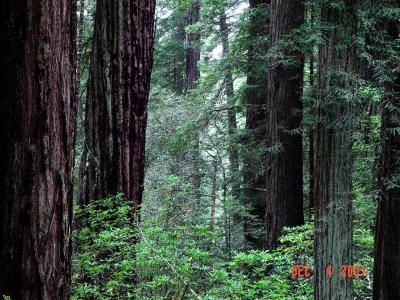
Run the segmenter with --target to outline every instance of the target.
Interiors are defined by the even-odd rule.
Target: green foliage
[[[137,230],[128,204],[121,195],[95,202],[85,207],[87,222],[75,232],[75,240],[79,245],[79,254],[74,258],[73,299],[159,299],[278,299],[289,298],[296,293],[302,294],[306,300],[312,293],[312,279],[291,280],[291,264],[311,264],[313,226],[309,224],[297,228],[287,229],[281,240],[283,246],[273,252],[254,251],[235,253],[231,260],[225,262],[222,249],[216,233],[207,226],[178,226],[167,230],[153,221],[145,221]],[[138,236],[140,236],[140,242],[136,243]]]
[[[295,279],[291,278],[291,265],[296,264],[309,265],[313,270],[313,224],[309,223],[295,228],[285,228],[280,240],[281,244],[276,250],[271,252],[261,251],[235,252],[231,259],[225,260],[226,255],[221,238],[217,232],[204,225],[163,226],[158,219],[145,220],[138,228],[128,202],[121,196],[117,196],[94,202],[78,212],[80,217],[85,216],[86,221],[75,233],[75,241],[78,246],[78,253],[74,259],[73,290],[73,299],[137,299],[288,299],[311,299],[313,292],[313,277]],[[357,222],[354,232],[354,265],[363,265],[367,267],[368,277],[355,279],[355,293],[362,300],[371,293],[373,237],[367,222]],[[361,197],[356,199],[357,219],[363,220],[371,214],[371,208]],[[168,181],[175,182],[172,176]]]
[[[140,227],[141,241],[136,248],[136,257],[135,266],[138,277],[139,283],[136,289],[138,299],[186,299],[186,297],[194,297],[207,286],[209,274],[218,259],[213,258],[213,253],[216,249],[215,234],[210,230],[208,226],[177,226],[167,230],[151,222],[146,222]]]
[[[116,196],[94,202],[82,208],[77,210],[77,218],[84,220],[80,227],[74,232],[74,239],[77,246],[77,253],[73,260],[73,274],[72,299],[134,299],[134,284],[136,280],[134,269],[135,245],[137,241],[136,222],[130,203],[124,199],[123,195],[120,194]]]

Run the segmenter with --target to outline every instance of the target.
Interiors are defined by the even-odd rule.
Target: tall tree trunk
[[[81,163],[80,186],[80,202],[85,203],[121,192],[132,202],[135,209],[141,204],[144,176],[144,165],[145,137],[147,121],[147,107],[153,56],[155,0],[137,0],[133,1],[125,0],[97,1],[94,34],[89,75],[85,125],[85,144]]]
[[[231,232],[232,223],[231,212],[231,206],[229,202],[227,200],[227,181],[225,169],[223,167],[220,160],[220,162],[222,169],[222,177],[223,182],[222,189],[223,194],[222,197],[224,216],[224,220],[225,252],[230,262],[232,255],[232,248],[231,243],[232,245]]]
[[[302,136],[292,132],[300,127],[302,119],[302,96],[304,61],[303,54],[297,50],[289,52],[285,49],[278,49],[278,44],[286,37],[302,25],[304,18],[304,7],[301,0],[271,0],[270,31],[270,48],[278,51],[286,57],[290,57],[293,61],[290,65],[283,63],[276,59],[271,59],[268,74],[268,104],[267,145],[269,149],[267,154],[266,185],[267,194],[266,215],[266,232],[267,248],[273,248],[277,245],[283,226],[296,226],[304,223],[303,204],[303,159]],[[271,149],[279,147],[279,153]]]
[[[0,181],[1,200],[0,206],[0,294],[10,295],[12,299],[69,299],[71,243],[72,199],[72,178],[76,99],[76,74],[75,70],[76,58],[76,8],[73,1],[65,0],[2,0],[0,6],[0,77],[1,81],[0,90],[1,99],[0,108],[1,119],[0,124],[1,137],[0,142],[0,167],[3,172]]]
[[[351,95],[352,91],[351,74],[354,69],[354,48],[352,44],[355,26],[356,13],[355,2],[349,0],[343,1],[343,6],[333,6],[326,0],[321,0],[321,23],[327,25],[322,34],[325,38],[325,43],[321,45],[319,50],[318,77],[318,91],[316,109],[317,113],[316,138],[315,189],[315,238],[314,242],[315,282],[314,299],[352,299],[352,278],[341,279],[340,274],[340,265],[351,265],[352,261],[352,152],[351,111],[351,100],[348,96],[338,96],[337,90],[342,89]],[[330,265],[334,275],[329,276]]]
[[[400,224],[399,220],[400,210],[400,190],[399,186],[400,166],[400,142],[399,133],[392,130],[400,127],[400,101],[399,97],[400,91],[400,73],[395,71],[391,74],[394,78],[386,84],[386,94],[382,103],[382,147],[383,151],[380,168],[380,187],[378,213],[376,222],[374,279],[373,290],[373,299],[400,299],[400,271],[399,267],[400,257]],[[399,24],[394,22],[387,23],[388,31],[388,35],[398,46],[399,36]],[[394,63],[389,64],[393,70],[399,65],[394,60]]]
[[[173,89],[179,94],[183,94],[185,87],[185,56],[184,46],[186,37],[185,28],[185,19],[178,14],[176,17],[177,23],[176,30],[174,33],[174,38],[176,45],[176,52],[175,50],[176,57],[174,57],[173,76],[174,80]],[[180,50],[184,50],[181,52]],[[182,55],[178,54],[182,53]]]
[[[186,33],[186,66],[185,89],[187,92],[196,88],[200,73],[198,67],[198,62],[200,59],[200,35],[197,29],[195,29]],[[196,197],[199,203],[200,198],[201,178],[200,169],[199,171],[200,165],[199,161],[200,159],[200,139],[198,131],[195,128],[192,151],[193,167],[192,183]],[[189,26],[194,25],[200,21],[200,2],[196,0],[195,2],[191,4],[187,10],[187,25]]]
[[[77,98],[79,101],[80,97],[80,93],[81,91],[80,86],[80,82],[81,68],[83,57],[84,32],[84,16],[85,4],[85,0],[80,0],[79,3],[79,17],[78,21],[77,50],[77,64],[76,71],[77,69],[76,76],[76,90]],[[79,104],[78,106],[78,111],[79,109]]]
[[[216,157],[213,160],[213,172],[212,177],[211,196],[211,203],[210,222],[210,228],[214,230],[215,224],[216,202],[217,196],[217,183],[218,161]]]
[[[311,130],[310,128],[309,137],[309,209],[313,209],[314,207],[314,172],[315,150],[314,152],[315,146],[315,141],[314,137],[315,133],[314,126],[313,124]],[[314,96],[314,54],[312,51],[310,54],[310,75],[309,73],[310,79],[309,78],[310,88]],[[311,105],[312,108],[314,105],[313,106],[314,100]]]
[[[246,109],[246,121],[245,128],[248,133],[244,141],[247,148],[253,151],[246,151],[243,160],[243,181],[244,185],[243,194],[243,201],[248,210],[249,216],[244,219],[244,235],[245,239],[252,249],[262,249],[265,244],[265,227],[264,223],[265,215],[265,207],[266,203],[265,198],[265,154],[266,120],[267,88],[266,67],[264,68],[264,62],[261,57],[267,50],[267,45],[264,41],[268,33],[268,24],[269,20],[267,10],[269,6],[270,0],[249,0],[250,8],[252,12],[250,16],[250,26],[249,31],[251,42],[249,43],[248,56],[247,87],[245,99]]]
[[[83,59],[84,35],[84,22],[85,0],[79,0],[78,3],[78,17],[79,15],[77,26],[77,53],[76,76],[76,95],[77,107],[76,130],[76,134],[75,151],[77,154],[82,152],[78,150],[80,150],[84,135],[83,130],[84,115],[83,111],[85,102],[83,96],[83,91],[81,81],[82,70],[84,69],[83,63]],[[74,190],[73,193],[75,199],[79,193],[79,168],[74,169],[74,179],[73,186]],[[80,220],[74,218],[74,226],[80,226]],[[76,155],[74,159],[79,165],[80,156]]]
[[[185,87],[187,91],[191,90],[196,88],[196,83],[200,76],[198,66],[198,62],[200,58],[200,35],[198,30],[186,32],[186,70]],[[196,1],[191,5],[190,5],[187,11],[187,25],[190,26],[196,24],[200,19],[200,1]]]
[[[234,100],[234,86],[232,73],[229,67],[225,71],[225,94],[227,98],[228,112],[227,110],[228,120],[229,148],[228,149],[229,154],[230,170],[231,176],[230,174],[231,193],[235,203],[239,199],[240,195],[240,185],[238,177],[239,173],[239,156],[237,144],[237,140],[234,138],[237,133],[237,129],[236,110]],[[220,17],[220,31],[223,49],[222,51],[223,57],[228,58],[230,49],[229,40],[229,29],[227,23],[225,11],[222,11]]]

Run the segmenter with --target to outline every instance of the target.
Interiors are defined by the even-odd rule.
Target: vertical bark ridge
[[[352,42],[355,31],[355,22],[356,2],[348,0],[343,1],[343,6],[337,7],[330,5],[329,1],[321,0],[321,21],[323,26],[328,25],[322,32],[326,42],[320,46],[318,60],[318,91],[316,107],[317,123],[316,127],[315,196],[315,231],[314,240],[315,282],[314,299],[352,299],[352,278],[346,278],[342,279],[339,275],[341,265],[350,265],[352,261],[352,134],[352,119],[351,98],[352,90],[351,75],[354,70],[355,52]],[[328,276],[326,270],[327,266],[332,266],[333,273],[332,278]],[[336,90],[342,90],[350,94],[349,98],[341,96]]]
[[[255,249],[262,249],[265,245],[265,207],[266,203],[265,198],[265,160],[266,156],[265,149],[267,105],[267,83],[266,68],[262,67],[264,62],[262,57],[263,53],[267,51],[267,44],[264,40],[268,37],[269,9],[270,0],[249,0],[250,10],[251,10],[249,32],[251,39],[248,49],[247,89],[245,94],[246,116],[246,121],[245,128],[248,133],[244,140],[245,145],[251,149],[263,149],[257,155],[253,155],[252,150],[244,155],[243,168],[243,181],[244,185],[243,194],[243,202],[248,209],[249,216],[245,217],[244,222],[244,236],[246,241]]]
[[[400,299],[400,290],[399,286],[400,276],[399,264],[400,260],[400,225],[399,221],[400,209],[400,189],[398,186],[400,171],[400,140],[398,133],[394,133],[391,129],[399,127],[400,113],[399,114],[400,102],[399,98],[400,90],[400,77],[399,73],[395,71],[391,76],[394,81],[386,83],[385,92],[385,96],[382,101],[382,126],[381,133],[383,149],[380,166],[380,188],[375,237],[374,283],[373,284],[373,299]],[[399,36],[399,24],[393,21],[386,24],[388,36],[392,39],[390,42],[398,42]],[[398,184],[390,187],[390,182]],[[393,61],[389,63],[392,65]]]
[[[147,123],[147,107],[151,73],[153,62],[154,22],[155,4],[153,0],[122,1],[108,0],[97,2],[95,22],[94,41],[91,58],[85,118],[85,145],[81,163],[80,186],[80,202],[85,203],[121,192],[132,202],[135,209],[140,206],[143,191],[144,171],[145,132]]]
[[[72,205],[72,180],[74,137],[76,106],[75,38],[76,32],[76,7],[72,0],[45,0],[37,1],[29,0],[5,1],[0,3],[0,19],[2,23],[0,34],[2,42],[0,47],[1,107],[0,129],[2,136],[0,144],[0,164],[5,173],[0,180],[0,188],[3,199],[0,203],[0,291],[14,299],[69,299]]]
[[[302,117],[302,101],[301,101],[303,81],[304,58],[302,53],[296,50],[289,52],[285,49],[279,49],[279,43],[288,35],[293,34],[293,30],[299,28],[304,20],[304,7],[302,1],[271,0],[270,31],[270,48],[272,52],[272,57],[269,63],[268,78],[268,104],[267,145],[268,149],[267,156],[266,185],[267,194],[266,201],[266,239],[268,248],[273,248],[277,245],[283,226],[296,226],[304,223],[303,204],[303,159],[302,136],[298,133],[293,133],[293,131],[300,128]],[[279,56],[290,57],[294,60],[290,65],[279,61]],[[271,149],[278,148],[278,152]]]

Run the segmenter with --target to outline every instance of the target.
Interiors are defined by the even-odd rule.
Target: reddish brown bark
[[[271,0],[270,31],[270,47],[272,52],[278,50],[286,57],[290,57],[294,61],[289,65],[272,58],[269,64],[268,77],[268,104],[267,145],[269,149],[267,153],[266,184],[267,195],[266,212],[266,238],[267,248],[275,248],[284,226],[296,226],[304,223],[303,204],[303,161],[302,136],[292,132],[300,127],[302,118],[302,105],[301,98],[302,94],[304,61],[303,54],[298,51],[289,52],[285,49],[279,49],[278,43],[284,38],[293,33],[293,30],[301,26],[304,20],[304,7],[301,0]],[[279,152],[272,151],[272,147],[277,147]]]
[[[143,190],[144,170],[145,133],[147,122],[147,107],[153,56],[155,0],[149,0],[121,1],[111,0],[97,2],[96,11],[93,48],[91,57],[90,72],[86,109],[84,154],[81,161],[80,184],[80,202],[85,203],[121,192],[132,202],[136,210],[141,203]]]
[[[247,207],[249,216],[244,219],[244,237],[251,248],[262,249],[265,243],[265,195],[265,151],[257,149],[265,149],[266,126],[267,82],[266,69],[262,56],[267,50],[267,44],[264,40],[268,34],[268,20],[266,12],[271,0],[249,0],[250,8],[251,11],[249,33],[251,39],[248,50],[247,88],[245,96],[246,112],[246,122],[245,126],[247,134],[244,140],[246,147],[249,151],[244,155],[243,162],[243,203]]]
[[[76,101],[75,96],[75,48],[76,10],[74,2],[69,0],[2,0],[0,6],[0,77],[1,113],[0,128],[1,135],[0,144],[0,166],[3,173],[0,179],[0,190],[2,197],[0,204],[0,294],[10,295],[12,299],[34,300],[39,299],[69,299],[72,205],[72,172]]]
[[[400,190],[399,186],[400,164],[400,141],[399,134],[390,130],[399,127],[400,114],[399,112],[400,106],[400,73],[394,72],[392,82],[386,84],[386,94],[382,102],[382,147],[383,151],[381,160],[380,171],[380,187],[378,211],[376,224],[375,241],[374,279],[373,290],[373,299],[400,299],[400,271],[399,267],[400,259],[400,224],[399,220],[400,212]],[[399,39],[399,29],[398,24],[391,22],[387,24],[388,30],[388,36],[392,39],[391,42]],[[390,60],[390,69],[393,69],[398,65]]]

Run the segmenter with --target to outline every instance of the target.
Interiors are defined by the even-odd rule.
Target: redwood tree
[[[246,122],[245,126],[247,133],[243,141],[246,151],[243,157],[243,202],[248,210],[248,215],[244,220],[244,236],[246,241],[250,244],[251,248],[262,249],[265,243],[264,227],[265,207],[265,145],[267,90],[267,83],[265,61],[264,56],[267,50],[267,45],[266,41],[268,33],[268,12],[270,0],[249,0],[250,9],[249,30],[248,58],[247,75],[247,87],[244,100],[246,107]]]
[[[304,20],[304,11],[303,0],[272,0],[270,7],[270,47],[272,58],[269,63],[268,76],[268,90],[267,105],[268,109],[267,140],[267,157],[266,180],[267,199],[266,208],[266,240],[268,249],[276,246],[283,227],[300,225],[304,223],[303,206],[303,162],[302,135],[292,132],[300,128],[302,117],[302,103],[301,98],[302,94],[304,61],[303,55],[300,51],[281,49],[279,45],[283,39],[293,34],[293,30],[299,28]],[[278,57],[283,57],[286,61],[290,56],[291,63],[280,61]]]
[[[69,299],[71,243],[72,197],[72,176],[76,101],[75,84],[75,51],[76,9],[74,1],[68,0],[3,0],[0,4],[0,81],[0,112],[1,116],[0,125],[0,165],[2,172],[0,183],[1,198],[0,207],[0,296],[9,295],[13,299]]]
[[[314,240],[315,282],[314,299],[352,299],[352,278],[340,278],[340,265],[350,265],[352,261],[352,144],[352,122],[353,118],[351,113],[352,85],[351,81],[354,61],[353,35],[355,31],[355,2],[348,0],[342,1],[342,5],[334,5],[326,0],[320,0],[321,12],[322,36],[324,36],[324,43],[319,47],[318,66],[318,87],[316,109],[316,137],[315,184],[315,231]],[[330,271],[334,273],[330,276]]]
[[[381,133],[383,150],[380,167],[380,188],[378,212],[376,226],[374,272],[373,299],[400,299],[400,271],[399,267],[400,257],[400,224],[399,220],[400,210],[400,190],[399,186],[400,170],[400,141],[398,129],[400,125],[400,75],[398,71],[398,52],[392,50],[399,48],[399,23],[392,20],[386,23],[387,31],[387,35],[390,40],[385,44],[387,51],[392,56],[383,55],[384,59],[390,63],[386,64],[390,67],[384,72],[391,72],[388,75],[389,80],[385,83],[385,95],[382,102],[382,129]],[[396,8],[399,8],[400,4],[397,0]]]
[[[81,163],[80,180],[80,202],[85,203],[121,192],[132,202],[136,210],[141,203],[143,189],[144,169],[145,134],[147,122],[147,107],[153,56],[155,0],[106,0],[97,2],[96,7],[95,24],[87,94],[85,124],[85,144]]]

